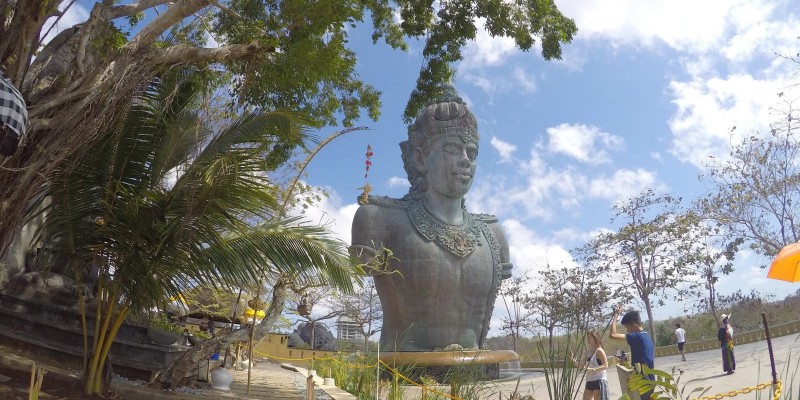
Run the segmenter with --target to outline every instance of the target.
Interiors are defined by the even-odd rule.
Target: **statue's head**
[[[471,162],[469,176],[466,189],[471,185],[474,168],[474,163],[477,153],[479,138],[476,119],[451,84],[442,85],[440,97],[426,106],[418,115],[415,121],[408,128],[408,140],[400,143],[404,165],[411,187],[406,197],[417,198],[422,197],[428,188],[428,175],[433,172],[425,162],[431,154],[432,150],[437,149],[443,145],[453,147],[462,146]]]

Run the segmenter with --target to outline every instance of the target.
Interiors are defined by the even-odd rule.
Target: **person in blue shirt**
[[[624,334],[617,332],[617,322],[622,306],[619,305],[612,318],[609,337],[613,340],[626,341],[631,348],[630,359],[631,365],[642,364],[654,369],[654,347],[652,339],[649,335],[642,327],[642,323],[639,311],[630,311],[625,314],[620,322],[625,327],[626,333]],[[642,400],[648,399],[653,392],[649,392],[641,395]],[[653,379],[652,375],[647,378]]]

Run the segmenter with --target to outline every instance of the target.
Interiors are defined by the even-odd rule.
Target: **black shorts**
[[[685,342],[679,342],[681,343],[677,343],[678,349],[679,351],[683,351],[684,349]]]
[[[600,384],[600,380],[595,380],[591,381],[586,381],[585,388],[585,390],[600,390],[601,388]]]

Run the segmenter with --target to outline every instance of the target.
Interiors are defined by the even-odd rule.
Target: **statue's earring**
[[[426,162],[425,157],[422,151],[418,148],[414,150],[412,159],[414,167],[422,176],[427,172]]]

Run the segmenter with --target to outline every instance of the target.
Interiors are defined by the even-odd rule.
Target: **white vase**
[[[212,388],[219,390],[228,391],[230,390],[230,385],[233,380],[233,376],[230,371],[223,367],[219,367],[211,371],[211,376]]]

